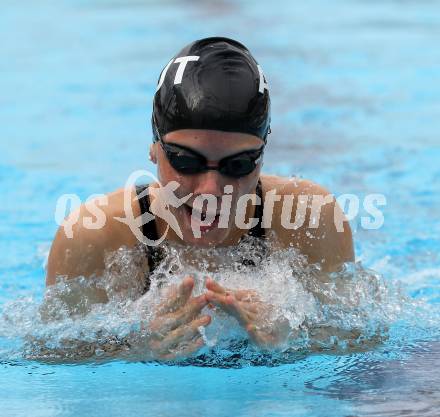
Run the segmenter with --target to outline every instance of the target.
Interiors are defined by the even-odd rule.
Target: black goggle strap
[[[154,114],[153,112],[151,119],[151,123],[153,138],[153,143],[156,143],[159,139],[160,136],[157,128],[154,116]]]

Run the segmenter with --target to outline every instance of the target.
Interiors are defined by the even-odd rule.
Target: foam
[[[293,249],[270,253],[270,248],[259,245],[250,236],[237,247],[216,249],[197,249],[198,262],[193,262],[194,248],[164,246],[166,257],[151,276],[150,290],[143,295],[144,281],[143,265],[145,254],[140,246],[133,249],[122,248],[106,256],[106,266],[104,276],[93,279],[79,278],[67,281],[59,277],[57,284],[48,289],[43,300],[26,297],[5,304],[0,319],[0,357],[8,360],[24,358],[51,361],[94,361],[114,359],[149,360],[148,354],[139,347],[134,348],[133,339],[141,340],[156,307],[163,299],[170,286],[178,284],[186,275],[192,275],[196,282],[193,295],[202,294],[207,275],[231,289],[251,289],[258,292],[262,300],[274,306],[270,320],[285,319],[289,324],[290,334],[285,344],[273,351],[261,350],[249,343],[246,333],[235,319],[218,309],[212,310],[206,308],[203,312],[212,316],[212,323],[202,332],[206,346],[187,362],[223,366],[247,363],[272,364],[293,360],[299,354],[316,351],[347,351],[371,348],[387,339],[390,326],[403,320],[414,321],[414,312],[426,311],[421,303],[404,295],[398,284],[384,279],[381,275],[356,263],[345,264],[341,272],[329,274],[325,280],[318,266],[307,264],[306,259]],[[243,258],[251,265],[243,265]]]

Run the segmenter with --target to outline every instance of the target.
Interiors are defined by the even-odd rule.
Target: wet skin
[[[161,360],[194,353],[204,344],[196,328],[209,325],[211,319],[200,313],[208,303],[235,317],[254,343],[262,347],[275,347],[283,343],[287,334],[285,323],[272,323],[272,328],[267,322],[272,306],[263,303],[259,294],[252,291],[226,289],[211,279],[206,280],[206,291],[199,297],[192,296],[194,280],[187,276],[178,287],[173,287],[159,309],[150,325],[153,336],[147,345],[153,355]],[[91,215],[85,206],[78,208],[80,221],[73,227],[73,238],[68,240],[61,226],[56,235],[49,256],[46,281],[47,285],[54,285],[57,275],[63,275],[68,278],[101,276],[104,270],[104,253],[125,246],[129,248],[137,245],[138,241],[128,226],[113,218],[124,217],[124,189],[120,189],[108,195],[109,205],[100,207],[106,214],[108,220],[101,230],[89,230],[82,226],[81,218]],[[182,175],[171,166],[160,144],[156,143],[150,146],[150,158],[157,166],[158,179],[163,186],[172,181],[176,181],[181,185],[175,192],[178,197],[194,194],[187,204],[191,207],[197,195],[210,194],[220,198],[226,185],[233,186],[231,220],[235,217],[234,206],[240,196],[254,193],[259,177],[262,183],[263,199],[268,190],[275,190],[279,196],[319,195],[326,196],[329,192],[317,184],[307,180],[261,175],[261,161],[254,171],[242,178],[227,177],[214,170],[190,175]],[[295,230],[284,228],[280,222],[282,205],[275,202],[271,228],[265,232],[274,248],[295,247],[308,258],[309,263],[320,263],[323,273],[339,270],[342,263],[354,260],[352,236],[348,222],[344,222],[343,232],[336,229],[334,217],[339,208],[334,201],[322,207],[319,225],[315,228],[308,228],[311,212],[307,211],[304,225]],[[263,143],[258,137],[242,133],[187,129],[169,133],[163,138],[164,142],[173,143],[192,149],[205,156],[211,166],[215,167],[219,160],[242,151],[259,149]],[[183,207],[172,209],[182,231],[182,240],[170,228],[165,238],[170,242],[199,247],[236,245],[248,230],[239,228],[231,221],[228,228],[212,228],[203,233],[200,238],[195,238],[188,219],[187,208]],[[132,190],[132,208],[135,218],[141,214],[134,190]],[[166,225],[162,219],[156,218],[159,237],[165,231]],[[255,207],[249,203],[246,218],[252,217]],[[107,302],[106,293],[100,295],[102,302]],[[292,218],[295,218],[295,204],[292,210]],[[144,274],[140,272],[139,279],[143,279]]]

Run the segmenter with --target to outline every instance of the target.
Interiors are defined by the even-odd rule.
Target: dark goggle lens
[[[195,174],[203,172],[210,169],[216,169],[222,174],[228,176],[237,178],[248,175],[254,170],[261,155],[261,151],[240,154],[240,155],[228,157],[220,161],[220,165],[219,168],[208,168],[205,158],[192,153],[174,145],[162,143],[162,145],[169,161],[172,167],[182,174]]]
[[[177,154],[173,153],[173,154],[169,156],[169,161],[173,168],[180,172],[184,174],[193,174],[198,173],[203,171],[205,164],[198,158],[194,156]]]
[[[172,167],[178,171],[184,174],[194,174],[203,171],[203,167],[205,166],[205,162],[202,158],[176,146],[162,143],[163,148]]]
[[[256,165],[255,158],[249,155],[242,155],[244,156],[239,156],[228,159],[224,161],[219,170],[222,174],[233,177],[240,177],[245,176],[251,173],[255,169]]]

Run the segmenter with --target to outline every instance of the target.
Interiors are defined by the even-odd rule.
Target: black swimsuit
[[[261,180],[258,180],[256,191],[256,195],[260,197],[261,204],[256,205],[254,215],[258,220],[257,224],[249,230],[248,235],[263,239],[265,236],[265,232],[262,226],[263,208],[264,210],[262,191]],[[146,254],[148,258],[149,270],[149,275],[154,270],[163,259],[163,252],[159,246],[146,246]],[[136,186],[136,194],[137,192],[140,207],[141,215],[145,213],[150,213],[150,202],[148,192],[142,197],[138,196],[148,188],[149,184],[145,185]],[[154,241],[159,239],[155,222],[154,220],[142,225],[142,234],[148,239]],[[149,280],[147,280],[146,287],[147,291],[149,287]],[[243,264],[250,264],[245,259]]]

